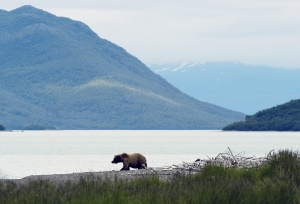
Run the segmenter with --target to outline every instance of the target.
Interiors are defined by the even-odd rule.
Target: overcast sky
[[[8,11],[24,5],[31,5],[59,16],[63,16],[84,22],[101,37],[106,39],[124,48],[130,53],[138,58],[146,64],[157,63],[168,63],[190,61],[239,61],[244,63],[261,64],[282,67],[300,68],[300,0],[149,0],[64,0],[60,1],[50,0],[2,0],[0,8]]]

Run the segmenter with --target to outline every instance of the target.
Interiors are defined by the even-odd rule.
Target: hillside
[[[300,131],[300,99],[296,100],[293,100],[289,102],[275,107],[260,111],[255,114],[251,116],[246,116],[246,120],[242,122],[237,122],[227,126],[222,129],[227,130],[250,131]]]
[[[148,65],[152,71],[160,75],[173,85],[189,95],[199,100],[211,103],[223,107],[239,111],[248,114],[253,114],[261,110],[281,104],[296,98],[300,98],[300,91],[299,93],[300,82],[299,78],[300,74],[300,69],[277,68],[260,65],[252,65],[235,62],[192,62],[188,63],[162,64],[156,64]]]
[[[220,129],[226,125],[244,118],[243,114],[199,101],[182,93],[171,85],[164,79],[154,73],[136,58],[128,53],[122,48],[106,40],[101,38],[83,23],[62,17],[58,17],[39,9],[29,6],[24,6],[8,12],[0,9],[0,59],[0,92],[1,96],[0,107],[1,123],[8,129],[21,129],[32,126],[39,126],[56,127],[60,129]]]

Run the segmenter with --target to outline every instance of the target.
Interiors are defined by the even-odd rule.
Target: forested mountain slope
[[[246,120],[242,122],[237,122],[227,126],[222,130],[227,130],[250,131],[300,131],[300,99],[296,100],[292,100],[289,102],[281,105],[257,112],[257,113],[251,116],[246,116]]]
[[[8,129],[20,129],[33,124],[58,127],[60,129],[219,129],[235,121],[241,120],[244,116],[243,114],[199,101],[182,93],[148,68],[136,58],[128,53],[122,48],[106,40],[101,38],[83,23],[66,18],[56,16],[31,6],[24,6],[11,11],[0,10],[0,93],[1,97],[0,104],[0,122]]]

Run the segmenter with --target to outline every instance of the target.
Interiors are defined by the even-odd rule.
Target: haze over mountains
[[[0,104],[0,123],[8,129],[22,129],[26,126],[33,124],[58,127],[60,129],[220,129],[230,123],[244,119],[243,114],[216,106],[211,104],[199,101],[182,93],[158,75],[154,73],[136,58],[128,53],[122,48],[106,40],[102,39],[83,23],[66,18],[58,17],[31,6],[25,6],[11,11],[0,10],[0,93],[1,97]]]
[[[248,114],[253,114],[258,111],[278,105],[287,102],[291,100],[300,98],[300,69],[287,69],[245,64],[237,62],[191,62],[189,63],[161,64],[156,64],[148,65],[151,70],[165,78],[166,80],[185,93],[199,100],[211,103]]]

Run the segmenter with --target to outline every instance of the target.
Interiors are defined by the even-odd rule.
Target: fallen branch
[[[207,156],[208,159],[198,159],[194,162],[190,163],[183,162],[182,164],[169,166],[170,167],[166,167],[163,169],[173,170],[177,170],[183,172],[198,172],[202,170],[205,166],[210,165],[217,165],[227,167],[246,168],[250,168],[258,166],[263,165],[267,162],[268,162],[268,157],[272,154],[271,150],[268,155],[265,157],[261,157],[257,158],[254,154],[254,156],[244,156],[244,153],[239,153],[235,155],[233,153],[229,147],[228,148],[228,152],[223,153],[219,153],[215,158],[211,158]]]

